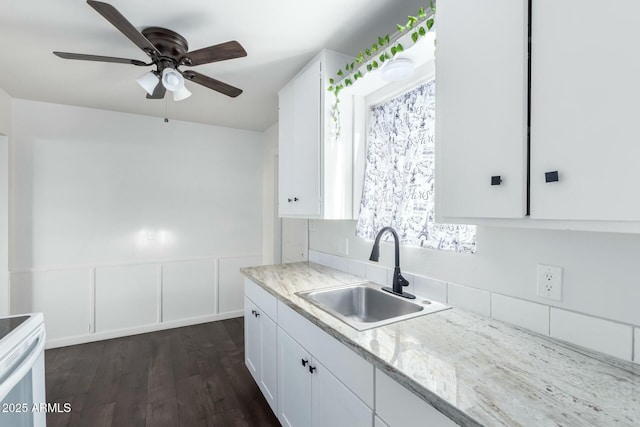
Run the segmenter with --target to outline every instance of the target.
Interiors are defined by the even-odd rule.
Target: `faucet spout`
[[[415,299],[415,296],[409,293],[403,291],[403,287],[408,286],[409,282],[401,275],[400,264],[399,238],[397,232],[390,226],[384,227],[377,233],[369,260],[375,262],[379,262],[379,243],[382,236],[385,232],[389,232],[393,235],[395,246],[395,262],[393,279],[392,288],[384,287],[382,289],[388,292],[411,299]]]

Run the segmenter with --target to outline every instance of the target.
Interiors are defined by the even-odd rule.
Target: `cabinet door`
[[[314,359],[312,363],[313,372],[312,377],[312,410],[312,427],[332,426],[339,427],[371,427],[373,422],[373,410],[366,405],[318,361]]]
[[[444,427],[457,427],[456,423],[382,372],[376,368],[376,415],[388,425],[392,427],[419,427],[423,426]]]
[[[260,330],[259,321],[254,314],[257,309],[256,305],[248,298],[245,297],[244,329],[245,339],[245,364],[252,375],[256,383],[260,383],[259,371],[260,365]]]
[[[277,328],[276,323],[263,312],[259,310],[260,340],[260,348],[261,352],[260,363],[260,376],[259,386],[272,410],[277,414]]]
[[[294,150],[295,192],[294,197],[299,200],[293,202],[296,206],[296,213],[311,216],[320,216],[320,155],[321,127],[321,90],[323,90],[321,83],[321,60],[317,59],[308,66],[293,82],[294,91]]]
[[[436,210],[438,217],[469,217],[522,218],[526,211],[526,191],[528,52],[527,44],[528,12],[527,2],[523,0],[491,0],[480,2],[473,0],[456,0],[438,4],[437,21],[438,26],[436,72],[437,87],[436,106]],[[492,185],[492,176],[500,176],[500,185]]]
[[[295,109],[294,100],[294,84],[289,84],[279,92],[279,119],[278,128],[279,134],[278,165],[278,186],[279,216],[285,216],[295,214],[296,210],[296,205],[293,201],[296,180],[294,167],[295,163],[295,145],[294,126],[295,120],[294,113]]]
[[[273,411],[277,414],[277,327],[275,322],[249,298],[245,297],[245,314],[244,318],[245,324],[245,364],[255,380]]]
[[[311,425],[311,386],[312,376],[309,371],[309,366],[312,361],[310,354],[308,353],[282,329],[277,328],[278,340],[278,394],[279,408],[278,419],[283,426],[296,427],[307,427]]]
[[[531,217],[543,219],[615,220],[640,220],[640,198],[634,196],[640,181],[640,170],[637,166],[640,150],[638,139],[638,118],[640,114],[640,57],[635,53],[638,28],[640,24],[640,3],[631,1],[616,2],[607,8],[594,0],[535,0],[532,4],[531,174]],[[546,182],[545,172],[558,171],[558,182]]]

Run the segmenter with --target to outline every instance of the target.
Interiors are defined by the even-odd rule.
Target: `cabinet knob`
[[[548,172],[545,172],[545,182],[547,183],[554,182],[558,182],[559,180],[558,171],[552,171]]]
[[[309,372],[312,373],[316,370],[316,367],[309,365]]]
[[[307,365],[309,362],[309,361],[305,359],[301,359],[301,362],[303,367]]]
[[[294,202],[297,202],[299,199],[296,197],[294,197],[293,201],[294,199]]]
[[[501,176],[491,176],[491,184],[492,186],[496,185],[500,185],[502,182]]]
[[[287,199],[290,204],[293,200],[292,198],[291,198],[289,198]]]
[[[256,311],[256,310],[252,310],[251,312],[253,316],[254,315],[255,317]]]
[[[260,313],[256,311],[254,315],[255,315],[256,318],[260,316]]]

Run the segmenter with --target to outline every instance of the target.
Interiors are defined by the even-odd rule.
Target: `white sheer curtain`
[[[367,239],[374,239],[378,230],[385,226],[392,226],[398,233],[402,244],[437,249],[470,253],[475,252],[475,226],[463,225],[435,224],[434,217],[434,154],[435,81],[431,80],[402,95],[389,100],[372,108],[371,112],[363,192],[356,232],[357,236]]]

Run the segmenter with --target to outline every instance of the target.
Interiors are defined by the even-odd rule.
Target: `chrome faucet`
[[[409,293],[403,291],[403,287],[408,286],[409,282],[401,275],[400,268],[399,239],[396,231],[392,227],[386,226],[379,231],[376,237],[369,260],[375,262],[379,262],[379,242],[382,235],[386,232],[391,232],[394,238],[395,246],[395,263],[392,288],[386,287],[382,287],[383,290],[391,293],[400,296],[410,299],[415,299],[415,296]]]

